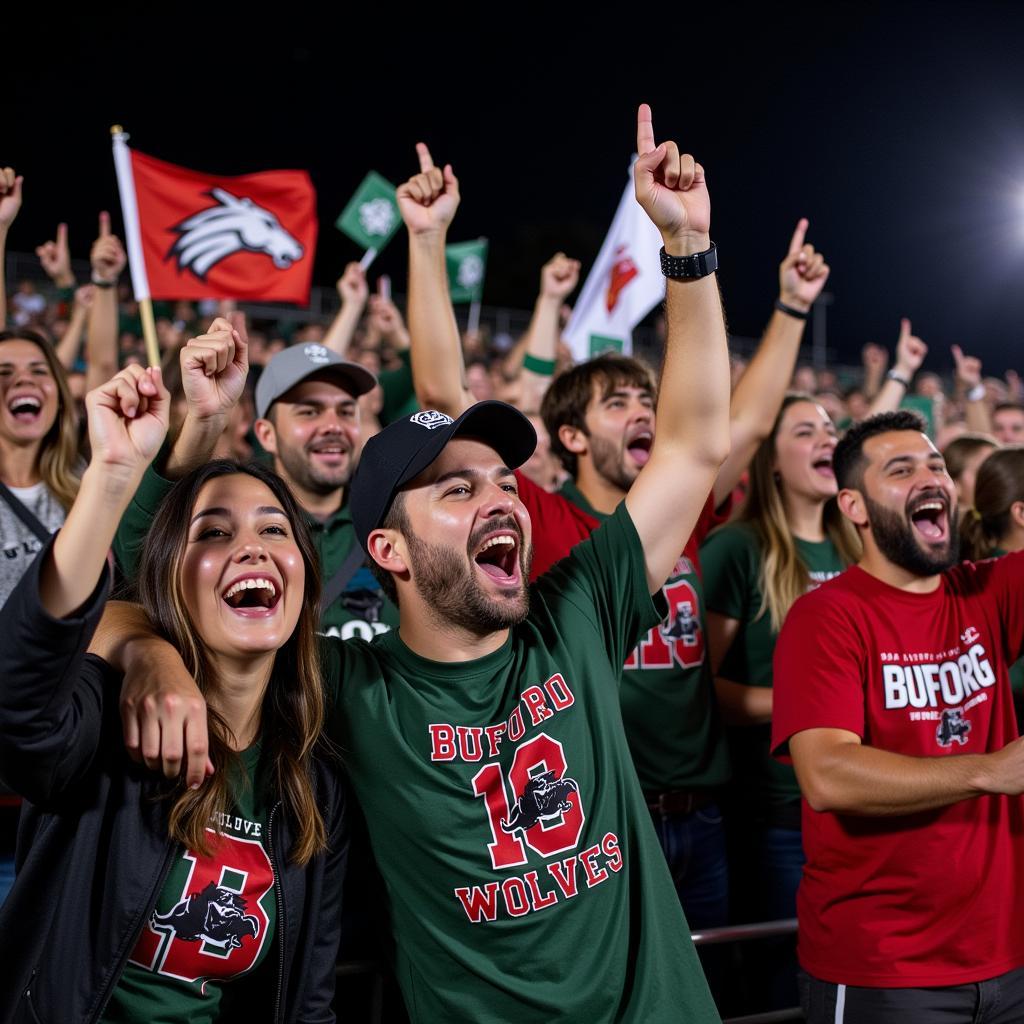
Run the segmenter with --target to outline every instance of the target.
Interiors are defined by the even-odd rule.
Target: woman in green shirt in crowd
[[[857,558],[857,541],[844,523],[835,502],[837,487],[831,464],[838,433],[827,413],[808,394],[792,393],[786,396],[770,436],[761,444],[751,464],[749,496],[734,521],[711,534],[700,553],[706,595],[709,650],[719,704],[729,730],[734,766],[734,792],[729,827],[734,853],[744,863],[735,865],[734,918],[750,920],[774,920],[795,917],[795,897],[804,861],[800,829],[800,792],[793,769],[776,761],[770,754],[770,725],[772,713],[772,659],[775,642],[790,606],[806,591],[837,574]],[[768,974],[763,983],[777,1005],[793,1005],[796,996],[793,958],[787,952],[788,962],[770,966],[771,957],[762,957]]]
[[[973,561],[1000,556],[1024,549],[1024,446],[1012,446],[993,451],[978,468],[975,482],[973,507],[962,509],[962,556]],[[1011,666],[1010,679],[1019,731],[1024,729],[1024,657]]]

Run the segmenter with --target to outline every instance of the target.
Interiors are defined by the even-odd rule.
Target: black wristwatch
[[[705,277],[715,272],[718,268],[717,246],[713,242],[708,250],[684,257],[673,256],[666,253],[664,246],[660,249],[661,271],[667,278],[693,280]]]

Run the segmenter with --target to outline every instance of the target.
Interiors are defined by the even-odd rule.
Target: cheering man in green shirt
[[[647,812],[623,731],[617,693],[621,664],[640,636],[665,615],[660,591],[707,499],[729,446],[729,366],[710,230],[710,204],[702,167],[670,141],[655,146],[649,106],[638,115],[637,199],[663,235],[668,335],[657,436],[648,462],[617,512],[531,589],[527,584],[533,525],[518,497],[513,469],[528,457],[535,439],[527,420],[503,403],[480,403],[456,419],[427,409],[392,424],[367,444],[349,496],[355,530],[401,610],[401,627],[368,643],[329,641],[328,676],[333,705],[329,729],[341,746],[388,892],[399,980],[412,1021],[710,1022],[718,1020]],[[159,756],[156,725],[168,698],[194,703],[197,692],[176,654],[128,615],[98,638],[102,654],[124,666],[131,708],[155,708],[154,716],[126,714],[127,743],[151,759]],[[205,754],[189,736],[189,761]]]

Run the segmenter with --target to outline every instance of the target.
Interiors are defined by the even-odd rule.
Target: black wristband
[[[709,249],[699,253],[683,257],[668,255],[663,245],[660,251],[661,269],[663,274],[668,278],[690,280],[700,279],[714,273],[718,268],[717,247],[713,242]]]
[[[906,389],[909,390],[911,382],[895,370],[889,370],[886,374],[886,378],[895,382],[901,385]]]
[[[95,275],[91,276],[91,283],[98,288],[106,289],[113,288],[117,282],[115,281],[108,281],[100,278]]]
[[[775,309],[787,315],[800,320],[805,321],[809,318],[809,312],[804,312],[788,305],[777,299],[774,304]]]

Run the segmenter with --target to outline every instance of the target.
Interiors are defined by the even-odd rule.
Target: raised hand
[[[92,458],[90,466],[104,466],[104,479],[123,482],[137,480],[159,450],[167,432],[170,402],[170,396],[162,381],[159,368],[144,368],[132,365],[124,368],[109,381],[88,393],[85,398]]]
[[[121,241],[110,232],[110,214],[104,210],[99,216],[99,234],[91,249],[90,258],[94,283],[100,282],[110,284],[116,283],[127,262],[127,257]]]
[[[398,187],[396,195],[399,208],[410,235],[444,234],[455,215],[460,199],[458,182],[449,163],[442,170],[435,166],[428,147],[423,143],[417,143],[416,149],[420,165],[420,172]]]
[[[571,259],[560,251],[542,267],[541,276],[541,296],[555,300],[561,303],[574,290],[578,283],[581,263],[577,260]]]
[[[896,349],[895,371],[909,379],[916,373],[922,364],[928,352],[928,346],[919,338],[913,335],[911,321],[904,317],[901,321],[901,330]]]
[[[371,329],[375,329],[385,340],[393,341],[406,334],[406,329],[401,313],[391,300],[380,295],[372,295],[369,299],[369,320]]]
[[[685,256],[709,249],[710,201],[703,169],[690,154],[681,154],[675,142],[667,141],[655,146],[651,109],[648,104],[641,104],[638,110],[637,125],[637,146],[639,157],[634,165],[635,197],[662,235],[668,255]]]
[[[49,240],[36,248],[36,254],[45,272],[58,287],[66,288],[75,286],[75,278],[71,268],[67,224],[62,222],[57,226],[56,240]]]
[[[89,284],[78,287],[74,293],[74,306],[88,312],[92,305],[95,297],[96,286]]]
[[[227,318],[216,317],[206,333],[189,340],[179,353],[183,388],[187,401],[189,415],[204,420],[227,414],[241,397],[248,371],[248,342],[244,314],[236,311]]]
[[[352,305],[360,310],[365,306],[369,291],[365,272],[358,262],[351,262],[346,265],[343,275],[336,281],[336,287],[343,305]]]
[[[16,217],[20,209],[22,201],[22,190],[23,176],[16,176],[12,167],[0,167],[0,232],[6,232]]]
[[[791,239],[787,254],[779,267],[780,302],[807,313],[823,289],[830,272],[823,255],[815,251],[814,246],[804,241],[809,222],[806,218],[800,218]]]
[[[969,392],[982,383],[982,364],[979,358],[965,355],[960,346],[954,344],[951,349],[955,364],[955,376],[957,384],[965,391]]]

